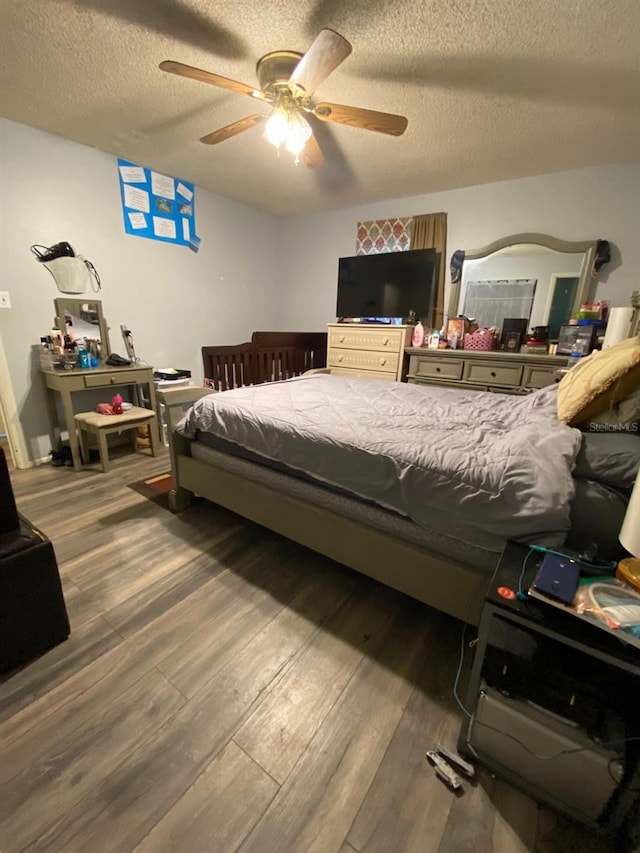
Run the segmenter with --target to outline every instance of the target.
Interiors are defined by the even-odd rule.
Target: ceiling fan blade
[[[407,128],[408,122],[407,117],[355,107],[324,102],[317,104],[312,112],[319,120],[344,124],[354,127],[396,136],[402,135]]]
[[[316,168],[322,166],[324,162],[324,158],[322,152],[315,136],[312,133],[304,148],[302,154],[302,159],[305,165],[309,168]]]
[[[246,130],[259,124],[268,117],[264,114],[255,114],[246,117],[202,137],[200,141],[206,144],[216,144],[221,142]]]
[[[255,88],[219,75],[178,62],[167,60],[160,63],[159,68],[166,72],[230,90],[241,94],[245,94],[257,98],[264,99],[263,93]]]
[[[352,50],[351,44],[336,32],[330,29],[322,29],[308,50],[297,65],[288,81],[290,86],[299,88],[308,96],[348,57]]]

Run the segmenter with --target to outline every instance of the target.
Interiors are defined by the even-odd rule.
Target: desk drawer
[[[463,364],[462,360],[441,358],[435,356],[431,357],[427,356],[412,356],[411,359],[410,373],[418,377],[432,378],[454,380],[459,380],[462,376]]]
[[[508,386],[519,386],[521,382],[523,370],[522,366],[514,364],[508,365],[485,362],[474,362],[470,361],[465,363],[464,375],[464,379],[474,382],[482,383],[493,386],[505,385]]]
[[[525,367],[524,382],[525,387],[538,389],[554,384],[560,381],[560,377],[556,375],[556,368],[534,367]]]
[[[83,377],[85,388],[94,388],[124,385],[128,385],[147,382],[150,377],[143,371],[130,371],[124,370],[111,373],[104,372],[93,374],[90,373]]]
[[[405,329],[391,329],[367,326],[353,328],[345,325],[345,330],[329,328],[329,349],[350,349],[397,352],[404,346],[405,338]]]
[[[394,376],[398,373],[399,354],[393,353],[340,350],[330,350],[329,357],[329,367],[339,367],[363,370],[370,370],[380,372],[389,373]]]

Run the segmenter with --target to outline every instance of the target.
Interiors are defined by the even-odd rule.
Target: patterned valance
[[[359,222],[357,228],[356,254],[361,255],[408,250],[410,246],[412,216],[411,217],[397,218]]]

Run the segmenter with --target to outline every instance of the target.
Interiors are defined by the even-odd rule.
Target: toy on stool
[[[112,406],[113,414],[118,415],[123,414],[123,399],[120,394],[116,393],[112,399]]]

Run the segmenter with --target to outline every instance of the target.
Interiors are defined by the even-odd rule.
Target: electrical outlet
[[[0,291],[0,308],[11,309],[11,304],[10,293],[7,291]]]

